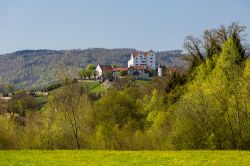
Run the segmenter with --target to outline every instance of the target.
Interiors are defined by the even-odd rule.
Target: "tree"
[[[88,77],[89,80],[92,75],[92,71],[91,70],[87,70],[85,71],[86,77]]]
[[[4,94],[5,90],[4,83],[3,85],[0,81],[0,94]]]
[[[13,93],[14,91],[14,86],[10,83],[9,82],[6,86],[7,93]]]
[[[15,129],[16,127],[14,122],[9,120],[9,118],[5,116],[0,115],[0,145],[0,149],[14,149],[19,148],[15,145],[17,145],[17,140],[18,140],[16,135],[16,131]]]
[[[185,57],[185,60],[191,61],[191,69],[192,69],[200,65],[200,64],[205,62],[205,57],[206,57],[211,60],[212,60],[214,55],[219,55],[225,42],[230,38],[236,43],[238,51],[239,52],[241,56],[241,60],[243,61],[247,58],[246,51],[248,47],[248,45],[244,43],[246,34],[244,34],[246,27],[242,26],[237,23],[233,22],[232,24],[227,27],[226,27],[222,25],[217,29],[208,30],[204,31],[204,34],[202,39],[193,37],[194,36],[187,36],[185,40],[184,41],[184,47],[187,53],[187,57]]]
[[[7,107],[8,113],[9,113],[12,120],[17,120],[15,121],[20,123],[18,124],[25,125],[26,119],[25,119],[27,111],[31,111],[35,110],[38,106],[36,102],[34,97],[30,95],[28,95],[25,91],[21,91],[12,96],[12,100],[8,101],[7,103]]]
[[[86,71],[92,71],[96,69],[96,66],[93,64],[88,64],[87,68],[86,66]]]
[[[241,84],[242,72],[244,68],[244,60],[240,64],[241,56],[237,44],[233,38],[229,38],[224,44],[222,48],[222,52],[218,55],[213,57],[213,60],[208,59],[195,70],[196,75],[193,81],[188,84],[188,91],[182,98],[178,104],[178,108],[179,112],[177,118],[174,140],[181,140],[177,146],[183,148],[205,148],[228,149],[241,149],[247,146],[245,138],[249,133],[249,127],[247,122],[248,120],[243,98],[241,90],[242,85]]]
[[[113,68],[118,68],[118,65],[114,64],[112,64]]]
[[[184,47],[190,57],[190,58],[185,59],[191,61],[192,65],[192,67],[195,67],[199,65],[204,62],[204,58],[202,54],[203,50],[202,52],[202,43],[201,39],[197,38],[195,38],[192,36],[187,36],[185,40],[184,41]]]
[[[136,100],[134,96],[130,95],[127,90],[121,91],[114,89],[110,89],[96,104],[95,108],[96,108],[95,112],[97,125],[96,136],[98,138],[98,142],[103,142],[103,147],[110,149],[124,149],[128,148],[129,144],[127,138],[130,138],[133,133],[137,130],[143,129],[144,124],[144,120],[143,115],[137,108]]]
[[[56,95],[54,97],[51,102],[51,106],[52,110],[57,110],[63,114],[65,118],[66,119],[61,122],[66,125],[65,127],[69,126],[73,135],[73,137],[75,141],[76,148],[79,149],[82,147],[82,142],[80,141],[84,138],[81,138],[81,130],[83,130],[85,119],[88,113],[91,112],[91,106],[88,98],[86,94],[83,93],[83,89],[77,83],[76,83],[69,84],[61,89],[61,91]]]
[[[159,96],[157,90],[153,90],[152,94],[144,96],[143,100],[139,100],[137,101],[138,103],[140,112],[142,112],[146,118],[145,119],[145,127],[144,125],[146,132],[145,137],[149,137],[150,139],[149,140],[151,147],[155,147],[152,149],[165,149],[166,147],[166,143],[168,140],[168,136],[171,129],[171,127],[170,112],[168,111],[163,99],[163,96]]]
[[[217,38],[217,31],[213,29],[212,30],[208,30],[204,31],[203,39],[204,41],[204,48],[206,52],[207,56],[207,58],[212,59],[212,58],[215,54],[219,54],[220,53],[222,48],[221,44]]]
[[[119,76],[125,76],[127,73],[127,71],[119,71]]]
[[[86,77],[86,71],[84,69],[80,69],[79,74],[81,80]]]
[[[228,87],[229,96],[228,111],[227,109],[228,120],[230,127],[232,135],[234,149],[242,149],[243,145],[242,144],[242,133],[244,129],[243,130],[242,122],[243,122],[245,117],[244,117],[240,91],[240,86],[243,68],[244,67],[242,64],[244,61],[241,54],[238,43],[233,37],[227,40],[224,45],[222,53],[220,58],[218,61],[218,65],[221,71],[225,76],[227,81],[229,82]]]
[[[90,79],[92,75],[95,79],[96,75],[96,66],[93,64],[89,64],[85,69],[81,69],[79,73],[79,74],[81,78],[81,79],[87,77],[89,79]]]

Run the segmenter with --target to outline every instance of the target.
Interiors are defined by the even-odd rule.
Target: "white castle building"
[[[131,57],[129,61],[128,62],[128,67],[133,66],[140,66],[149,67],[153,69],[156,69],[156,63],[155,52],[154,52],[151,50],[147,52],[133,52],[131,53]]]

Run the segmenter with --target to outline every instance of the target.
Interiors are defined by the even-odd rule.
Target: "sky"
[[[250,28],[250,0],[0,0],[0,54],[12,52],[25,49],[53,49],[57,50],[68,49],[80,49],[101,47],[104,48],[135,48],[139,50],[147,50],[152,49],[157,51],[168,50],[182,49],[185,37],[189,35],[202,36],[203,31],[207,29],[217,28],[221,25],[228,25],[235,21],[246,26],[248,35],[247,39],[249,42]]]

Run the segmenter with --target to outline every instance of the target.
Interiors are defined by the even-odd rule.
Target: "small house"
[[[112,65],[99,65],[98,63],[98,66],[96,68],[97,79],[101,80],[102,82],[106,79],[110,79],[108,80],[112,79],[115,74],[115,70]]]

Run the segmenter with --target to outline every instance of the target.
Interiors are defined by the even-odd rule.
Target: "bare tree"
[[[218,54],[221,52],[222,46],[218,40],[217,37],[217,31],[214,29],[210,30],[206,30],[204,33],[203,38],[204,41],[203,46],[207,55],[208,56],[206,57],[211,59],[213,55]]]
[[[195,67],[199,65],[204,62],[205,62],[205,57],[212,59],[213,56],[220,53],[225,42],[230,38],[234,39],[233,40],[237,45],[238,52],[240,53],[241,57],[238,63],[240,63],[246,60],[248,56],[246,52],[249,48],[247,44],[245,43],[246,39],[246,35],[245,33],[246,27],[238,24],[239,23],[233,22],[232,24],[227,27],[226,27],[222,25],[217,29],[208,30],[204,31],[204,35],[203,35],[202,39],[194,37],[190,35],[185,38],[184,43],[184,48],[186,51],[188,56],[184,58],[186,59],[185,60],[191,61],[192,65],[191,67]]]
[[[185,50],[187,51],[190,58],[185,59],[192,62],[192,67],[198,66],[200,64],[204,62],[204,58],[202,54],[202,40],[198,38],[196,38],[190,35],[185,38],[184,45]]]

